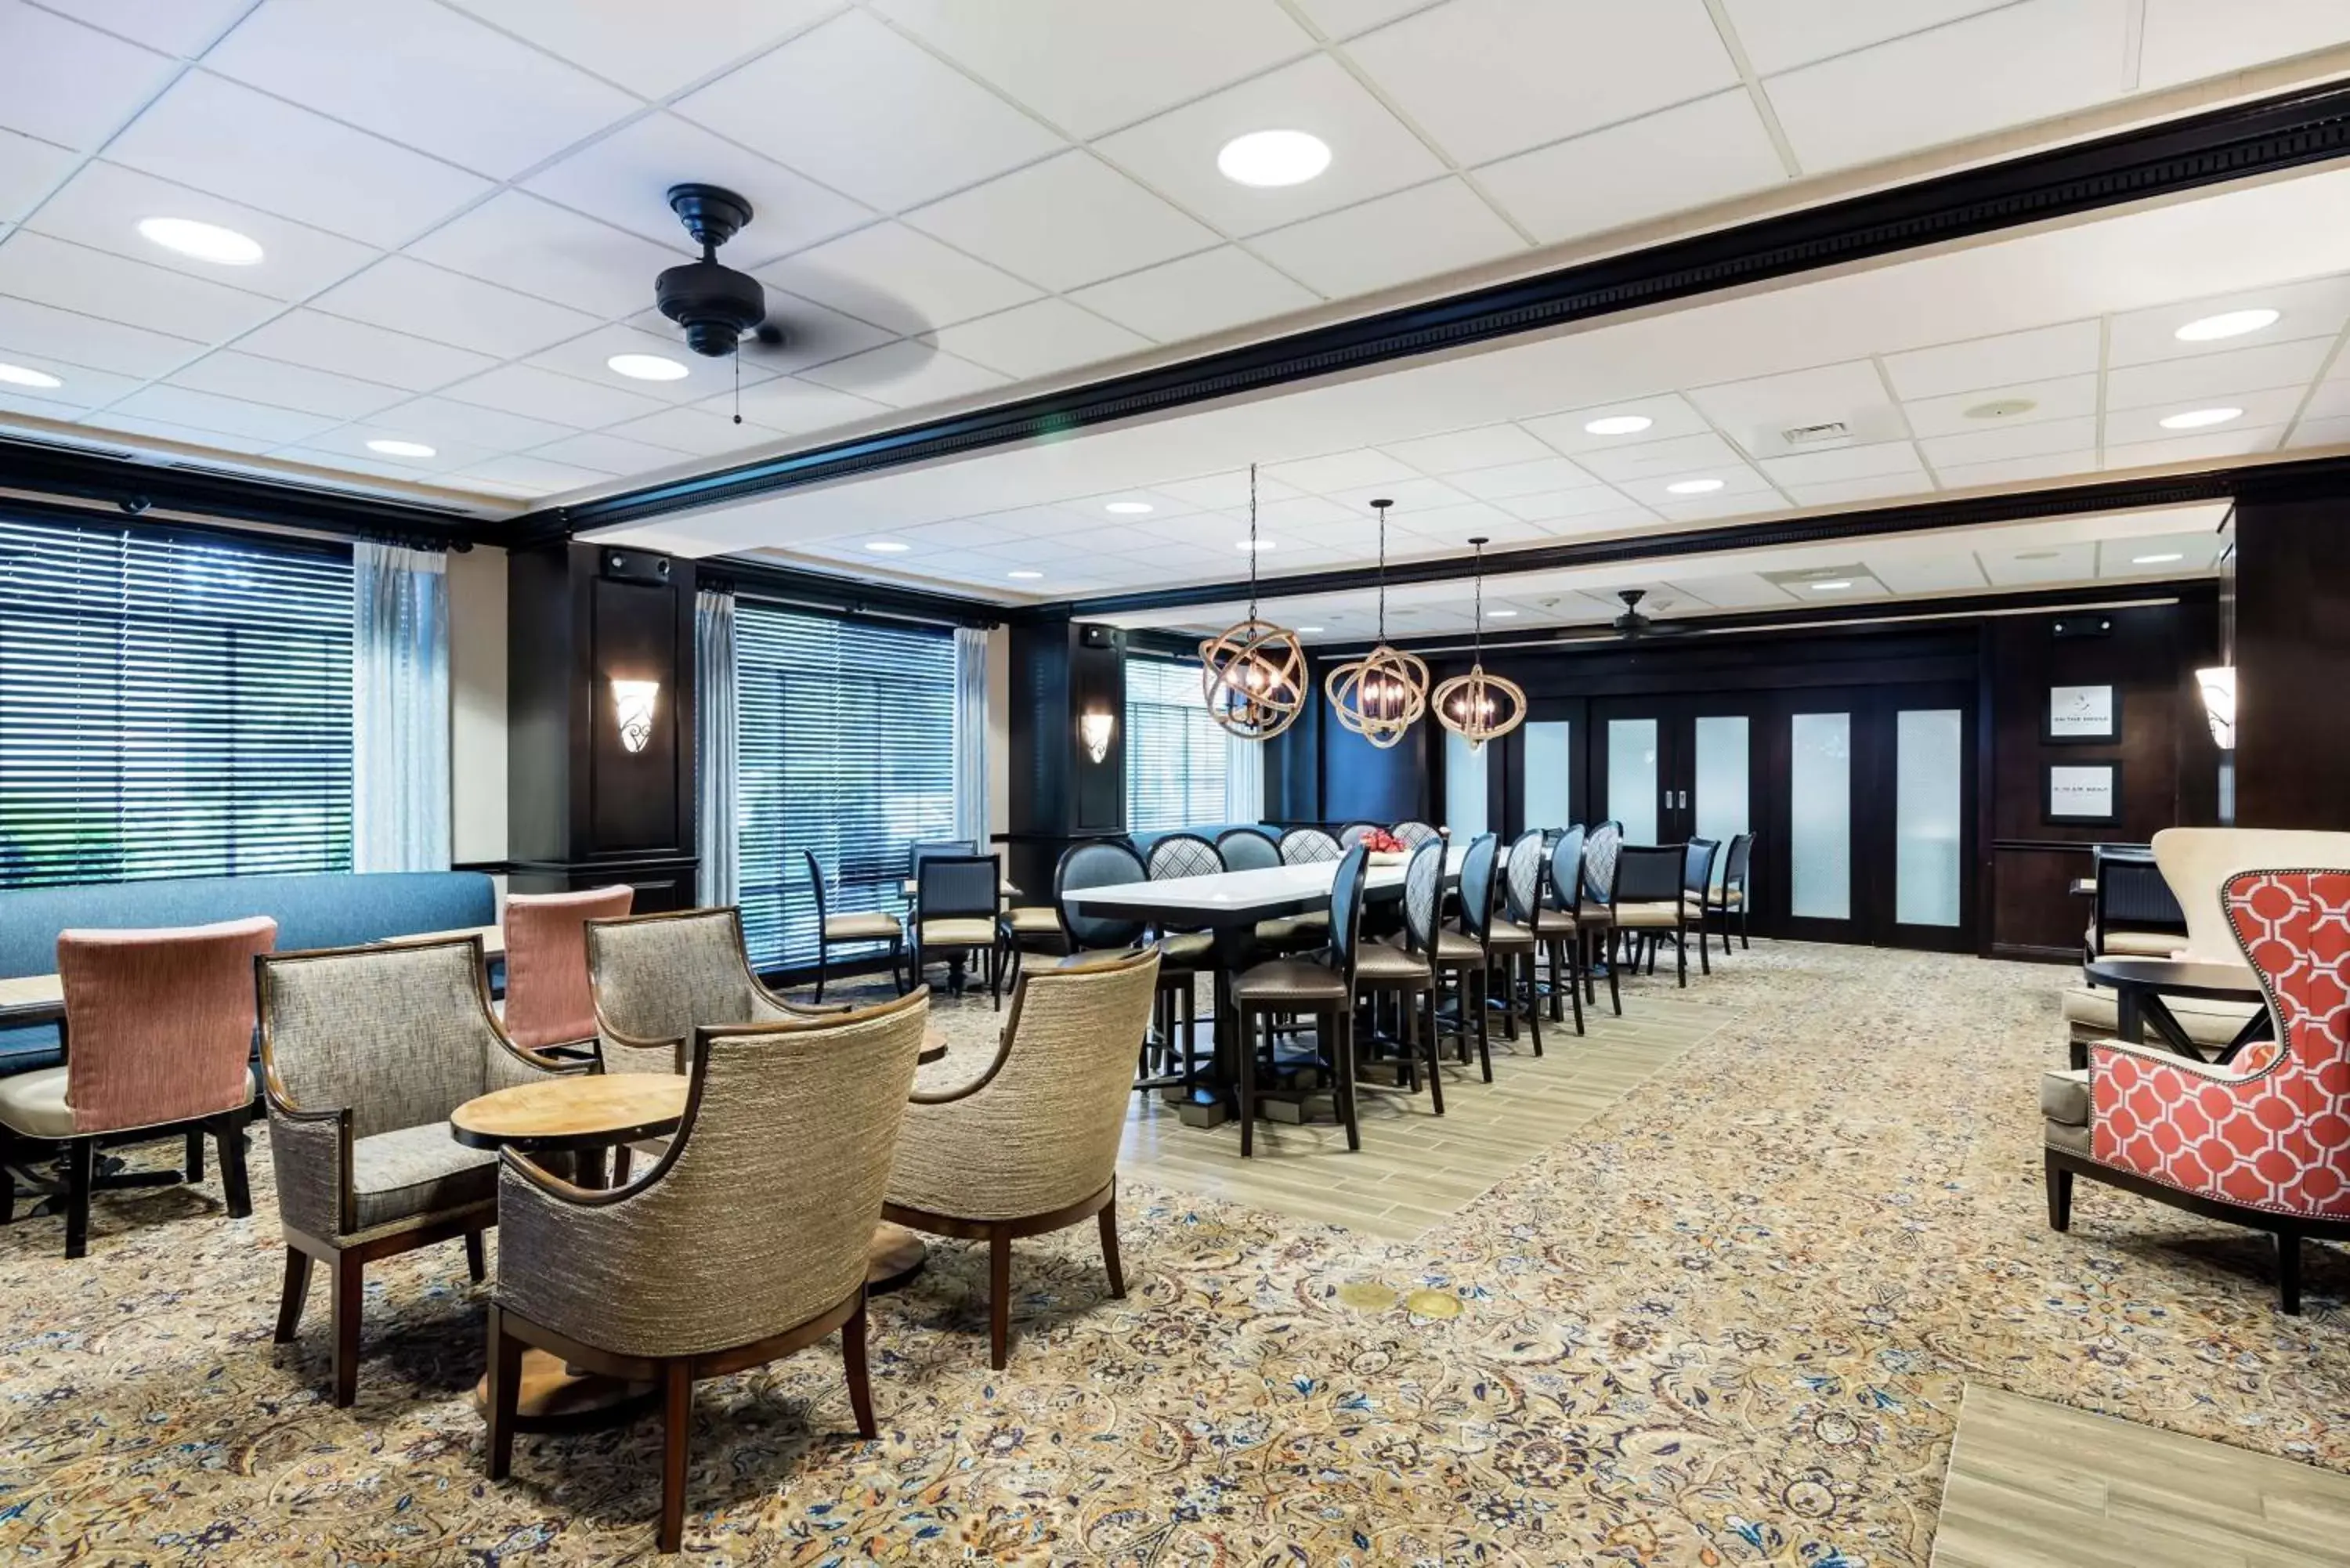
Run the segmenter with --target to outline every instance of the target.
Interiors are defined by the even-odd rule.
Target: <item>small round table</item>
[[[2262,1004],[2266,999],[2253,971],[2243,965],[2138,957],[2108,957],[2087,963],[2085,973],[2094,982],[2110,987],[2116,993],[2117,1038],[2135,1044],[2145,1042],[2145,1026],[2150,1023],[2165,1047],[2189,1060],[2226,1064],[2249,1044],[2272,1037],[2271,1018],[2265,1006],[2260,1006],[2233,1038],[2213,1054],[2192,1040],[2167,1005],[2166,996]]]

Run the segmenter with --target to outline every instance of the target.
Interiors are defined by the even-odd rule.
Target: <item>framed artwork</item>
[[[2050,763],[2043,765],[2043,818],[2050,825],[2114,825],[2119,822],[2120,763],[2113,762],[2080,763]]]
[[[2110,742],[2119,740],[2119,697],[2111,684],[2051,686],[2043,722],[2043,741],[2053,742]]]

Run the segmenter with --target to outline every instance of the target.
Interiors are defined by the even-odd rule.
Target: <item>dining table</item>
[[[1189,1092],[1182,1119],[1191,1125],[1214,1127],[1236,1112],[1240,1041],[1231,981],[1251,958],[1253,929],[1259,922],[1327,909],[1336,860],[1065,889],[1061,898],[1073,912],[1096,919],[1137,921],[1164,932],[1207,930],[1213,939],[1212,1064],[1209,1082]],[[1408,856],[1374,856],[1365,869],[1366,904],[1399,901],[1403,895]],[[1456,883],[1468,847],[1453,844],[1445,850],[1444,871],[1447,887]]]
[[[2116,993],[2116,1037],[2130,1044],[2143,1044],[2148,1024],[2167,1049],[2189,1060],[2226,1064],[2252,1043],[2273,1038],[2273,1023],[2260,980],[2249,966],[2240,963],[2141,957],[2104,957],[2085,964],[2084,972],[2093,983],[2108,987]],[[2195,1043],[2167,1004],[2169,997],[2260,1004],[2228,1044],[2212,1049]]]

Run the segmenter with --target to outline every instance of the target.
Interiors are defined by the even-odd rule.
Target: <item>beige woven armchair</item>
[[[865,1283],[869,1251],[926,1024],[928,991],[920,990],[878,1008],[742,1026],[696,1026],[690,1052],[688,1108],[663,1157],[635,1183],[610,1189],[583,1189],[507,1151],[499,1189],[503,1237],[489,1327],[489,1476],[503,1480],[510,1466],[524,1345],[536,1345],[588,1370],[662,1385],[665,1429],[660,1550],[676,1552],[681,1543],[692,1382],[767,1363],[839,1329],[858,1432],[875,1437],[865,1359]]]
[[[991,1254],[991,1366],[1003,1369],[1008,1355],[1010,1243],[1014,1239],[1064,1228],[1097,1215],[1112,1296],[1125,1294],[1115,1228],[1115,1168],[1132,1080],[1133,1052],[1150,1014],[1160,954],[1147,949],[1139,953],[1088,956],[1022,975],[997,1054],[978,1078],[950,1092],[916,1094],[889,1185],[884,1218],[914,1230],[990,1243]]]
[[[315,1261],[327,1263],[331,1280],[334,1403],[348,1407],[355,1397],[363,1268],[369,1262],[463,1235],[473,1278],[484,1278],[482,1232],[496,1221],[495,1154],[457,1144],[447,1120],[459,1105],[491,1091],[589,1067],[536,1055],[512,1044],[491,1011],[479,937],[438,941],[266,955],[258,959],[258,1015],[273,1163],[286,1248],[286,1268],[275,1339],[290,1344],[298,1331]]]
[[[598,1050],[607,1072],[681,1073],[694,1031],[700,1026],[765,1023],[837,1015],[846,1007],[808,1008],[795,1004],[765,989],[749,965],[738,909],[723,907],[588,921],[586,928],[588,964],[598,1023]]]

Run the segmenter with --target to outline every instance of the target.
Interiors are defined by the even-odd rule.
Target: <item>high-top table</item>
[[[1214,1049],[1210,1085],[1193,1094],[1194,1124],[1214,1126],[1237,1108],[1238,1034],[1230,981],[1247,959],[1250,939],[1258,922],[1326,909],[1337,862],[1331,861],[1068,889],[1062,896],[1071,911],[1092,918],[1138,921],[1166,931],[1209,930],[1214,939],[1212,1027]],[[1366,902],[1390,902],[1402,898],[1408,855],[1374,862],[1366,868]],[[1467,846],[1450,846],[1445,852],[1446,883],[1456,880]]]

